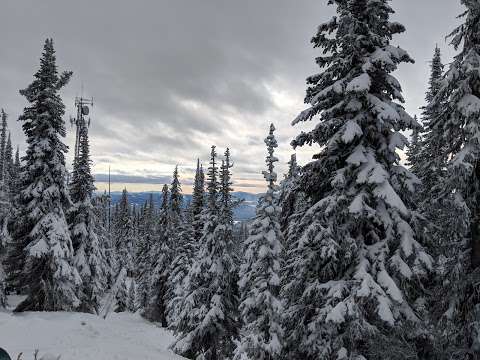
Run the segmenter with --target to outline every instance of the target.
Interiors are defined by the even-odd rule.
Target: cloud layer
[[[54,37],[60,69],[74,70],[74,79],[64,91],[63,98],[68,107],[67,115],[74,114],[73,99],[84,87],[84,95],[94,97],[91,132],[92,150],[95,173],[105,174],[110,164],[113,173],[151,184],[150,179],[168,180],[175,164],[179,164],[185,184],[189,184],[197,156],[207,162],[210,145],[217,144],[220,153],[230,145],[235,165],[236,188],[259,190],[263,185],[261,174],[265,152],[263,141],[271,121],[276,124],[279,143],[280,171],[284,171],[291,149],[288,142],[300,130],[290,127],[291,121],[304,106],[305,78],[318,70],[313,62],[318,50],[313,50],[309,42],[317,26],[333,13],[326,0],[244,0],[240,1],[148,0],[133,1],[113,0],[70,2],[58,0],[5,0],[0,17],[1,44],[0,71],[0,104],[10,113],[10,124],[15,142],[23,142],[20,125],[15,121],[25,103],[17,90],[28,85],[36,68],[45,37]],[[413,114],[421,106],[428,76],[428,64],[436,42],[444,48],[446,57],[452,57],[452,51],[445,46],[444,37],[456,23],[455,16],[461,9],[457,1],[419,0],[392,1],[397,11],[395,19],[407,25],[407,33],[394,39],[394,43],[406,48],[417,61],[416,65],[403,65],[398,76],[404,88],[408,110]],[[305,150],[299,156],[305,162],[313,151]],[[67,141],[72,146],[71,131]]]

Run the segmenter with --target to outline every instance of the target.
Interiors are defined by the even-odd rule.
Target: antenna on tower
[[[89,106],[93,106],[93,97],[90,99],[83,98],[83,96],[75,97],[75,105],[77,109],[77,117],[75,118],[71,117],[70,120],[72,126],[76,126],[75,152],[75,159],[79,156],[80,138],[83,129],[87,130],[90,125],[91,121],[89,117],[87,121],[85,117],[89,115],[90,111]],[[83,94],[83,83],[82,85],[82,96]]]

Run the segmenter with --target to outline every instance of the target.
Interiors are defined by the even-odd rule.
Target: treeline
[[[234,225],[233,210],[240,200],[232,197],[232,162],[229,148],[219,157],[216,147],[212,145],[207,173],[198,160],[191,203],[184,204],[178,166],[174,170],[171,184],[163,186],[160,206],[155,208],[153,196],[141,207],[131,206],[125,189],[119,202],[113,206],[107,194],[94,196],[95,187],[91,167],[88,126],[79,122],[78,153],[74,158],[72,174],[67,174],[65,156],[68,149],[62,139],[67,134],[63,118],[65,107],[58,93],[68,83],[72,72],[58,72],[52,39],[46,39],[39,69],[28,87],[20,92],[29,103],[20,117],[27,144],[25,155],[20,159],[18,149],[14,160],[6,115],[2,112],[3,120],[0,149],[2,167],[1,196],[0,298],[2,307],[6,306],[6,295],[15,293],[25,296],[13,311],[80,311],[106,316],[109,312],[138,311],[147,319],[174,330],[180,338],[174,350],[187,356],[225,357],[233,351],[240,328],[239,302],[240,298],[239,275],[245,231],[244,225]],[[272,126],[270,137],[271,147],[269,174],[271,189],[276,176],[273,172],[273,147],[275,143]]]
[[[258,205],[246,240],[234,236],[231,160],[228,148],[220,160],[213,146],[206,175],[198,162],[191,205],[184,207],[177,168],[171,184],[164,187],[161,207],[155,210],[152,199],[140,210],[133,213],[125,191],[121,202],[110,210],[108,197],[91,198],[93,189],[86,129],[70,183],[66,184],[63,108],[58,92],[67,82],[72,73],[58,74],[51,40],[47,40],[40,68],[33,83],[21,92],[30,103],[20,118],[27,138],[27,152],[10,181],[2,181],[2,239],[7,289],[28,295],[16,310],[76,310],[101,313],[111,307],[118,311],[134,311],[173,330],[178,338],[171,349],[190,359],[307,359],[351,360],[376,359],[476,359],[480,357],[479,289],[480,241],[480,2],[460,0],[466,8],[461,25],[449,36],[458,54],[445,69],[438,46],[435,50],[421,124],[404,110],[401,84],[392,74],[401,63],[414,63],[407,51],[391,44],[394,36],[406,30],[401,24],[389,20],[394,11],[387,0],[331,0],[338,14],[319,28],[311,43],[323,53],[316,59],[321,71],[309,77],[305,101],[309,106],[292,123],[314,122],[313,128],[296,136],[291,146],[318,145],[319,151],[311,162],[300,168],[292,155],[288,173],[277,187],[274,150],[277,146],[273,124],[265,141],[267,148],[265,178],[268,188]],[[409,168],[403,167],[398,150],[409,146],[404,131],[414,132],[408,151]],[[2,164],[15,164],[10,154]]]
[[[404,110],[401,84],[392,74],[400,64],[415,62],[405,50],[391,44],[393,37],[405,31],[404,25],[388,20],[394,11],[387,0],[370,1],[366,0],[335,1],[328,2],[336,7],[337,13],[331,20],[320,25],[311,43],[323,52],[316,60],[322,71],[307,78],[308,87],[305,102],[310,105],[292,123],[315,121],[312,130],[300,133],[292,142],[294,148],[315,144],[321,149],[313,161],[303,167],[293,182],[293,192],[300,201],[282,212],[288,223],[284,228],[285,254],[281,283],[283,343],[280,359],[480,359],[479,287],[480,243],[480,171],[480,27],[480,2],[460,0],[467,10],[460,16],[463,23],[448,36],[457,54],[448,68],[442,64],[440,48],[434,50],[428,89],[420,123]],[[399,151],[409,146],[403,132],[411,130],[412,141],[407,151],[409,168],[402,166]]]
[[[141,311],[149,319],[160,322],[165,326],[172,321],[179,290],[203,238],[210,238],[215,243],[223,240],[225,251],[235,257],[234,239],[242,236],[240,231],[234,227],[233,208],[240,202],[232,197],[231,162],[230,149],[226,149],[222,157],[218,157],[215,145],[211,149],[211,157],[206,180],[202,164],[198,160],[191,204],[184,204],[178,168],[174,169],[171,186],[165,184],[162,190],[162,202],[159,208],[155,207],[152,194],[142,208],[130,205],[126,189],[117,205],[112,205],[107,194],[94,196],[95,187],[91,169],[88,129],[85,123],[79,125],[79,151],[74,160],[72,174],[67,174],[65,160],[67,146],[61,141],[67,132],[62,118],[65,107],[58,93],[72,76],[71,72],[58,73],[52,39],[46,39],[39,69],[34,75],[34,80],[26,89],[19,91],[30,102],[20,117],[27,142],[27,151],[20,161],[19,150],[13,158],[11,139],[8,132],[7,115],[2,111],[2,124],[0,137],[1,177],[2,272],[0,298],[5,307],[5,294],[15,292],[27,296],[14,311],[84,311],[98,314],[104,311]],[[105,303],[104,297],[112,298]]]

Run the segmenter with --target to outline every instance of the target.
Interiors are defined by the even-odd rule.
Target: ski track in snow
[[[91,314],[59,312],[30,312],[19,314],[14,314],[7,312],[0,312],[0,346],[8,351],[12,359],[16,359],[19,353],[23,352],[23,360],[32,360],[35,349],[39,349],[39,357],[54,358],[61,354],[61,360],[86,360],[90,359],[113,360],[178,360],[185,359],[174,354],[167,347],[175,340],[170,332],[144,320],[139,314],[123,313],[118,314],[112,313],[105,319]]]

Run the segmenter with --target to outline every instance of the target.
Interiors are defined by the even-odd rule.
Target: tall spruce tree
[[[116,274],[124,267],[127,271],[127,276],[133,274],[134,270],[134,260],[135,238],[134,217],[128,198],[128,193],[126,189],[124,189],[117,209],[115,212],[113,222],[113,241],[117,260],[116,262],[118,267],[116,270]]]
[[[281,216],[280,221],[284,242],[284,254],[289,253],[290,250],[294,248],[302,235],[304,230],[301,220],[312,204],[310,199],[308,198],[302,185],[302,168],[297,163],[295,155],[292,155],[288,164],[289,170],[285,178],[280,184],[280,188],[278,196],[279,205],[281,209]],[[292,281],[295,275],[295,269],[284,267],[282,269],[282,286]]]
[[[416,126],[412,131],[411,139],[408,147],[406,153],[408,161],[408,165],[410,166],[410,171],[416,175],[418,172],[420,152],[422,147],[421,130]],[[416,115],[414,119],[416,123],[418,120]]]
[[[185,211],[181,211],[182,206],[172,206],[171,210],[170,237],[174,251],[174,258],[170,266],[166,298],[167,306],[167,314],[169,327],[174,330],[178,327],[177,321],[180,313],[183,306],[185,283],[188,273],[190,269],[196,246],[193,224],[187,222]],[[173,195],[173,188],[177,194],[174,198],[178,198],[182,199],[181,190],[177,167],[173,173],[172,192]]]
[[[104,277],[103,282],[105,289],[111,288],[113,284],[116,275],[115,270],[117,269],[116,262],[116,258],[114,252],[114,247],[112,243],[111,234],[109,227],[110,225],[110,209],[111,203],[110,198],[106,191],[101,195],[93,196],[93,209],[96,219],[95,223],[96,227],[95,234],[96,232],[99,242],[100,252],[103,259],[103,267]]]
[[[164,300],[167,307],[166,312],[168,317],[169,310],[168,305],[176,296],[175,294],[183,280],[184,274],[188,271],[189,255],[186,253],[190,251],[189,244],[191,240],[186,238],[183,209],[183,197],[177,164],[174,169],[172,177],[172,182],[170,188],[170,198],[169,211],[167,219],[167,232],[166,236],[170,244],[171,254],[171,262],[169,266],[167,286],[167,292]],[[176,316],[171,315],[170,319]]]
[[[9,132],[7,139],[6,145],[4,151],[3,177],[3,185],[7,192],[10,198],[14,194],[12,190],[12,186],[14,185],[14,167],[13,150],[11,138],[11,134]]]
[[[19,148],[18,144],[16,150],[15,154],[14,165],[17,171],[16,172],[17,176],[19,174],[21,165],[20,157],[19,152]]]
[[[7,115],[4,110],[5,109],[1,109],[0,113],[2,122],[0,132],[0,182],[3,181],[4,173],[5,154],[5,150],[7,139],[8,126],[7,125]]]
[[[14,182],[16,178],[15,170],[12,155],[12,150],[11,137],[9,133],[7,141],[3,150],[3,177],[0,181],[0,307],[5,307],[6,303],[6,289],[7,285],[6,278],[6,274],[3,266],[3,262],[6,255],[7,246],[11,241],[10,232],[8,228],[8,224],[12,218],[12,211],[14,207],[13,200],[16,189]]]
[[[10,134],[8,132],[7,116],[2,108],[1,112],[2,124],[0,131],[0,260],[2,260],[5,252],[7,240],[9,239],[9,236],[7,227],[11,213],[12,207],[12,189],[13,171],[12,150]],[[8,134],[8,140],[7,137],[7,132]]]
[[[8,227],[10,222],[15,218],[14,212],[15,208],[14,203],[14,197],[17,192],[18,174],[12,155],[13,151],[10,132],[8,132],[7,116],[3,109],[1,110],[2,124],[0,134],[0,159],[1,165],[0,169],[1,173],[0,180],[0,307],[6,307],[7,275],[5,271],[3,263],[5,259],[8,248],[11,243],[10,231]]]
[[[8,142],[10,141],[5,142],[5,138],[7,130],[6,116],[2,108],[2,127],[0,131],[0,158],[2,175],[0,178],[0,309],[6,307],[6,286],[7,288],[6,274],[3,267],[3,262],[5,255],[7,243],[10,239],[9,232],[7,227],[11,213],[12,207],[12,203],[10,177],[7,176],[10,172],[5,168],[8,163]],[[10,134],[7,139],[10,140]]]
[[[445,136],[443,127],[442,112],[445,106],[445,94],[440,92],[443,83],[444,69],[441,58],[441,52],[437,45],[431,63],[431,71],[428,88],[425,99],[426,104],[423,108],[422,121],[424,125],[419,154],[416,159],[416,165],[413,169],[420,181],[416,195],[419,210],[429,223],[427,226],[423,226],[424,236],[429,240],[430,250],[432,254],[437,256],[440,263],[440,274],[445,271],[449,272],[444,266],[452,260],[447,254],[451,254],[452,246],[458,248],[458,244],[464,242],[468,226],[464,219],[468,217],[467,209],[457,193],[446,185],[447,165],[449,154],[446,149]],[[442,281],[443,275],[440,275],[438,281]],[[437,310],[442,307],[435,306]]]
[[[27,148],[21,175],[21,181],[18,198],[15,204],[18,208],[12,229],[12,250],[7,261],[7,269],[18,289],[23,289],[27,296],[17,307],[16,311],[38,310],[47,311],[72,310],[80,304],[75,291],[81,280],[77,271],[73,266],[73,249],[64,211],[71,206],[66,185],[65,153],[68,149],[62,141],[66,131],[63,117],[65,108],[58,92],[67,84],[72,74],[71,72],[58,73],[52,39],[46,39],[39,69],[35,74],[33,82],[25,89],[20,91],[30,104],[20,117],[27,142]]]
[[[123,312],[127,311],[128,299],[127,280],[127,270],[123,267],[120,271],[118,275],[117,279],[114,285],[113,293],[115,294],[115,305],[114,312]]]
[[[140,233],[137,244],[136,255],[137,260],[136,263],[136,281],[137,285],[136,296],[136,302],[137,308],[143,310],[147,307],[150,288],[150,279],[152,268],[152,256],[151,252],[156,239],[155,208],[153,194],[150,194],[148,201],[147,201],[143,210]]]
[[[471,0],[460,0],[467,10],[460,16],[465,21],[450,34],[451,43],[458,52],[443,79],[434,85],[436,94],[427,109],[430,122],[435,126],[431,134],[431,148],[428,152],[432,157],[432,161],[441,165],[445,164],[446,172],[439,191],[447,201],[442,203],[445,211],[457,220],[455,237],[448,239],[444,252],[443,273],[445,277],[443,286],[442,306],[438,306],[442,311],[441,323],[445,342],[444,352],[452,359],[475,359],[480,357],[480,319],[479,314],[480,294],[479,290],[480,276],[480,106],[480,2]],[[450,232],[451,222],[446,222],[440,226]]]
[[[296,154],[292,154],[289,162],[288,163],[288,171],[284,178],[281,182],[277,199],[281,210],[280,221],[283,235],[286,237],[291,216],[295,213],[298,206],[303,197],[302,197],[298,188],[301,170],[301,169],[297,162]]]
[[[99,308],[102,293],[105,287],[106,269],[106,262],[100,247],[99,238],[97,233],[98,227],[97,223],[100,219],[97,218],[92,200],[93,191],[95,190],[94,179],[91,173],[91,165],[89,145],[88,132],[86,124],[82,124],[80,128],[79,151],[78,157],[74,159],[72,179],[70,185],[70,195],[73,205],[69,210],[68,215],[70,230],[74,252],[74,264],[78,271],[82,279],[82,283],[79,293],[79,297],[81,302],[79,310],[83,312],[97,313]]]
[[[1,110],[2,124],[0,131],[0,259],[3,257],[7,240],[9,238],[7,226],[11,214],[12,204],[12,190],[13,170],[12,149],[10,133],[8,131],[7,117],[3,109]]]
[[[416,353],[414,340],[423,337],[422,323],[415,311],[416,301],[423,296],[421,281],[426,278],[432,266],[432,260],[417,239],[411,223],[411,193],[414,188],[414,177],[402,166],[396,150],[405,146],[407,141],[400,131],[419,127],[398,102],[403,102],[400,84],[391,74],[401,62],[414,62],[405,51],[390,44],[392,37],[406,30],[401,24],[388,20],[393,11],[386,0],[330,0],[329,4],[336,6],[337,16],[320,26],[311,43],[323,53],[316,61],[323,71],[308,78],[309,86],[305,100],[310,106],[297,117],[293,124],[313,120],[317,123],[312,131],[302,133],[291,143],[295,148],[316,143],[321,150],[303,170],[301,187],[311,204],[296,228],[300,233],[294,238],[287,255],[287,272],[290,276],[282,291],[286,301],[284,325],[286,332],[285,357],[295,359],[384,359],[387,343],[390,359],[402,359]]]
[[[150,320],[160,322],[164,328],[168,326],[167,317],[167,300],[169,272],[171,262],[173,258],[173,252],[169,234],[170,200],[168,185],[165,184],[162,190],[162,201],[159,213],[157,232],[152,250],[152,274],[150,280],[150,289],[148,305],[144,313],[145,317]]]
[[[227,336],[234,340],[238,338],[239,325],[238,318],[239,293],[238,286],[238,272],[240,264],[240,244],[235,242],[233,213],[234,207],[238,205],[238,201],[232,197],[233,186],[231,169],[233,166],[229,147],[224,151],[224,158],[220,169],[219,206],[219,223],[215,231],[215,235],[223,245],[225,267],[223,276],[229,283],[228,287],[223,294],[225,307],[225,311],[229,311],[229,315],[232,321],[226,323],[228,332]],[[229,354],[234,349],[232,343],[225,343],[225,353]]]
[[[177,242],[178,248],[176,252],[176,255],[171,264],[168,280],[166,299],[166,308],[168,324],[169,328],[175,331],[178,327],[179,314],[182,312],[183,304],[185,297],[186,282],[188,281],[188,274],[191,268],[197,246],[194,237],[193,225],[185,222],[181,226],[180,236]]]
[[[435,209],[429,208],[439,199],[439,195],[443,192],[443,181],[445,177],[445,171],[447,158],[444,149],[442,124],[439,121],[439,116],[441,112],[443,100],[436,100],[440,90],[443,77],[443,71],[444,67],[441,58],[441,51],[437,45],[430,66],[431,70],[428,89],[425,98],[426,104],[423,108],[422,116],[423,130],[422,136],[419,147],[419,152],[414,163],[413,172],[418,176],[421,181],[420,190],[417,195],[420,206],[424,211],[432,211]],[[433,222],[438,215],[431,214],[430,219]]]
[[[220,168],[220,187],[219,191],[220,199],[219,197],[220,203],[219,205],[220,209],[220,213],[223,218],[225,224],[230,224],[233,219],[233,205],[231,192],[233,191],[232,187],[231,174],[230,170],[233,166],[232,162],[231,164],[230,151],[228,147],[224,154],[224,159]]]
[[[255,359],[267,360],[280,358],[283,339],[283,331],[281,326],[282,312],[282,304],[280,298],[280,273],[283,237],[280,225],[280,208],[277,204],[276,195],[276,185],[277,175],[274,171],[274,163],[278,161],[274,154],[274,149],[278,146],[274,134],[275,127],[272,123],[268,137],[265,140],[268,152],[266,159],[267,169],[263,173],[268,185],[267,193],[260,200],[256,210],[256,216],[251,226],[249,236],[245,244],[245,250],[239,276],[239,285],[241,297],[240,307],[242,323],[241,338],[236,347],[234,359],[242,360]]]
[[[173,219],[172,221],[177,221],[180,217],[182,210],[183,202],[183,198],[180,181],[179,180],[178,166],[176,166],[173,173],[172,179],[172,183],[170,189],[170,209],[171,213],[170,214]]]
[[[136,312],[137,308],[136,298],[135,281],[131,280],[129,286],[128,291],[127,306],[127,310],[132,313]]]
[[[182,311],[179,315],[178,326],[176,333],[179,337],[173,346],[174,352],[193,359],[217,360],[229,358],[232,354],[233,342],[232,335],[236,333],[235,305],[232,300],[232,281],[231,272],[234,267],[234,263],[224,238],[219,231],[219,209],[220,205],[219,192],[219,173],[215,146],[212,145],[210,163],[207,176],[208,202],[204,213],[205,223],[199,249],[188,275],[186,283],[185,296]]]
[[[202,166],[199,159],[197,159],[197,165],[196,172],[194,180],[194,184],[192,197],[191,210],[191,214],[193,222],[195,240],[198,242],[201,237],[203,229],[203,220],[202,213],[204,209],[205,203],[205,178]]]
[[[443,77],[444,65],[442,64],[440,47],[436,46],[430,66],[431,70],[428,89],[425,98],[426,104],[423,108],[422,117],[422,121],[424,125],[418,161],[418,165],[415,169],[415,174],[419,177],[423,184],[421,194],[423,198],[419,199],[422,201],[428,198],[437,198],[437,196],[431,192],[438,192],[445,175],[446,162],[443,139],[442,125],[439,121],[439,117],[444,99],[435,100],[439,94]]]
[[[19,152],[19,147],[17,146],[15,154],[12,173],[13,173],[12,178],[11,191],[12,195],[12,199],[14,199],[15,195],[17,194],[20,183],[20,176],[21,164]]]

